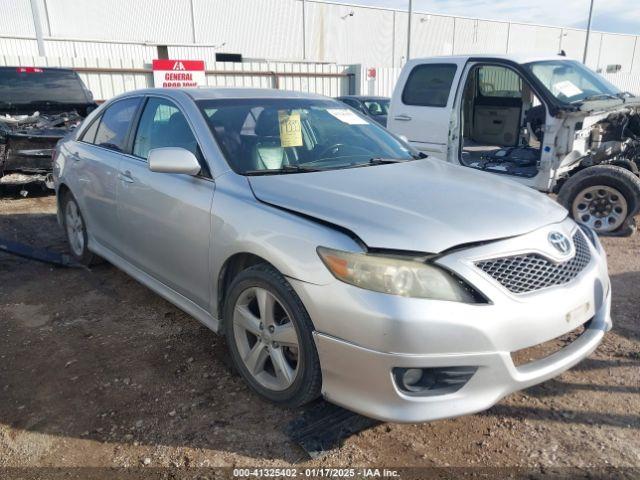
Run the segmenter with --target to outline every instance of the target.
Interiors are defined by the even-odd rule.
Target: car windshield
[[[387,115],[388,113],[390,101],[383,99],[372,99],[368,100],[362,100],[369,113],[374,116]]]
[[[553,96],[565,103],[575,103],[588,100],[599,100],[619,97],[623,95],[621,91],[602,77],[589,69],[579,62],[571,60],[553,60],[549,61],[541,61],[529,63],[525,65]]]
[[[88,99],[79,78],[75,72],[67,70],[56,70],[43,68],[25,67],[12,68],[0,68],[0,102],[11,104],[61,103],[78,104],[88,103]]]
[[[235,172],[245,175],[291,173],[375,165],[390,162],[411,160],[419,157],[416,151],[375,123],[358,114],[340,102],[332,100],[298,99],[283,99],[231,99],[198,101],[199,106],[227,160]]]

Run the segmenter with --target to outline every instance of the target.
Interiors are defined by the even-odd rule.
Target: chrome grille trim
[[[553,286],[565,284],[574,279],[591,261],[591,253],[585,236],[579,230],[572,236],[575,247],[575,255],[565,262],[557,263],[537,253],[497,258],[475,262],[476,266],[497,281],[512,293],[521,294],[530,292]]]

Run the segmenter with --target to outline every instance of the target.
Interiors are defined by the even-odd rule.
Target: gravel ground
[[[484,413],[450,420],[414,425],[381,424],[351,437],[321,460],[312,460],[282,432],[286,424],[298,416],[301,411],[284,410],[258,399],[228,367],[225,341],[108,263],[90,271],[58,268],[0,253],[0,467],[169,467],[177,469],[202,466],[331,466],[524,467],[542,471],[546,468],[640,467],[640,288],[640,234],[628,239],[604,239],[612,277],[614,329],[591,357],[558,378],[509,397]],[[55,202],[52,196],[0,199],[0,236],[59,251],[67,251],[63,235],[55,220]]]

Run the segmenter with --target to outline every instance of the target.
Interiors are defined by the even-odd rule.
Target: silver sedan
[[[509,393],[555,377],[593,352],[610,326],[610,285],[603,248],[591,230],[577,226],[560,206],[538,193],[504,179],[421,156],[403,141],[338,101],[313,95],[271,90],[230,89],[152,90],[129,92],[102,105],[71,135],[58,144],[53,160],[60,221],[66,232],[73,256],[87,266],[104,258],[226,338],[234,364],[251,388],[269,400],[296,407],[319,397],[381,420],[416,422],[456,416],[488,408]],[[580,333],[572,343],[548,356],[523,363],[515,361],[518,352],[574,331]]]

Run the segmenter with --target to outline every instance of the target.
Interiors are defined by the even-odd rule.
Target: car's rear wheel
[[[633,223],[633,216],[637,213],[640,206],[640,179],[628,170],[619,166],[601,165],[587,168],[579,172],[567,180],[560,190],[558,197],[559,202],[568,209],[575,220],[592,228],[599,234],[618,234],[626,229]]]
[[[283,276],[269,265],[256,265],[242,272],[235,278],[229,288],[224,311],[224,328],[233,363],[253,390],[272,401],[294,407],[302,405],[317,398],[320,394],[321,380],[320,366],[312,335],[313,327],[307,312],[298,296]]]
[[[99,259],[87,248],[88,244],[88,238],[86,224],[76,200],[71,193],[67,192],[62,198],[61,205],[63,224],[70,250],[74,259],[85,266],[90,266],[96,263]]]

